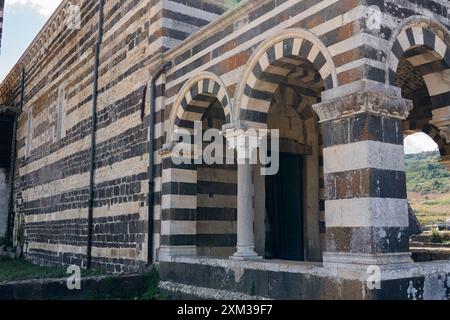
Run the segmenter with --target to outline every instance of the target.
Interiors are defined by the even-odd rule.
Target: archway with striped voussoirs
[[[273,96],[277,90],[279,83],[295,80],[307,79],[310,75],[303,67],[305,64],[314,66],[317,83],[320,77],[326,91],[338,86],[338,80],[335,66],[332,58],[325,45],[315,35],[308,31],[295,29],[286,31],[262,43],[249,60],[242,79],[237,91],[235,102],[236,107],[235,114],[241,120],[254,123],[258,126],[267,124],[267,115],[271,105]]]
[[[442,126],[450,125],[450,32],[443,26],[435,22],[420,18],[406,22],[391,39],[392,47],[387,60],[387,83],[401,88],[403,97],[414,101],[414,107],[404,125],[406,135],[421,131],[429,135],[438,145],[443,159],[450,160],[450,146],[442,134]]]
[[[325,242],[325,216],[323,154],[321,127],[312,106],[320,102],[322,92],[338,86],[336,70],[332,59],[327,49],[316,36],[305,30],[287,30],[261,44],[249,60],[241,83],[238,87],[235,102],[235,116],[249,127],[280,131],[280,171],[274,176],[262,176],[254,169],[255,202],[259,205],[255,209],[255,224],[256,252],[268,259],[275,259],[301,261],[321,261]]]
[[[172,253],[214,257],[229,257],[234,253],[237,242],[237,169],[235,165],[227,165],[225,159],[225,149],[223,163],[216,163],[196,162],[199,152],[203,152],[209,142],[202,142],[201,146],[196,145],[194,135],[203,134],[210,129],[215,129],[218,133],[223,126],[232,120],[232,105],[226,89],[222,81],[212,73],[201,73],[185,84],[181,90],[172,110],[167,138],[170,145],[176,146],[180,138],[190,137],[191,151],[186,153],[175,151],[175,146],[163,162],[162,185],[161,252],[171,255]],[[182,164],[172,160],[181,158],[188,161]],[[201,124],[202,132],[197,132],[199,127],[195,124]]]
[[[233,121],[233,110],[231,100],[228,94],[226,86],[218,76],[209,72],[202,72],[188,81],[182,88],[174,104],[170,117],[170,121],[168,131],[167,142],[170,143],[174,141],[176,136],[177,128],[193,129],[195,121],[201,121],[207,108],[209,108],[214,101],[218,101],[222,106],[226,123]]]

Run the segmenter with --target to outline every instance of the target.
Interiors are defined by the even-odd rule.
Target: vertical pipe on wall
[[[22,70],[20,86],[20,99],[18,108],[16,111],[15,118],[13,126],[13,132],[11,144],[12,144],[11,151],[10,177],[10,191],[8,208],[7,227],[7,231],[6,235],[7,239],[12,241],[14,229],[14,199],[15,185],[16,159],[17,137],[18,125],[18,121],[19,117],[22,112],[24,105],[25,92],[25,88],[26,74],[24,66]]]
[[[98,88],[99,69],[100,59],[100,51],[103,38],[104,5],[104,0],[99,0],[99,12],[98,31],[97,40],[95,45],[94,68],[93,84],[92,107],[91,143],[90,162],[91,160],[90,171],[89,196],[88,211],[88,224],[87,257],[87,268],[90,269],[92,261],[92,248],[93,226],[93,216],[95,192],[94,190],[95,186],[95,174],[96,142],[97,116]]]
[[[153,240],[154,228],[154,209],[155,197],[154,193],[155,185],[154,178],[155,180],[155,155],[154,157],[155,150],[154,146],[156,122],[155,120],[156,110],[157,88],[156,84],[158,79],[173,65],[169,62],[163,65],[151,78],[151,100],[150,104],[149,127],[149,156],[148,179],[149,186],[148,199],[148,250],[147,255],[148,259],[147,265],[150,266],[153,261],[153,248],[154,244]]]

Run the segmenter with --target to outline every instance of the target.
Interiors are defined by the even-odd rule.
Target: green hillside
[[[430,153],[425,153],[414,155],[406,155],[406,170],[408,191],[417,192],[422,194],[433,193],[445,193],[450,192],[450,173],[443,165],[439,163],[440,156],[438,152],[434,152]]]
[[[450,217],[450,173],[443,165],[439,163],[440,155],[437,153],[425,153],[414,155],[407,155],[406,160],[408,195],[408,199],[422,225],[427,226],[436,226],[436,224],[447,221]]]

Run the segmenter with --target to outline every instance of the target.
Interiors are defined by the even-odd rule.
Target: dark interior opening
[[[266,259],[275,259],[297,261],[305,261],[304,248],[303,204],[303,182],[304,178],[303,169],[304,157],[300,155],[282,153],[280,156],[280,169],[277,175],[266,177],[266,205],[268,216],[266,223]]]

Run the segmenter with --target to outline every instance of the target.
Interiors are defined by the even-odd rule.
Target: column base
[[[352,266],[357,267],[361,267],[365,268],[368,266],[374,266],[387,267],[392,266],[396,268],[403,267],[407,267],[414,263],[411,257],[413,255],[410,253],[401,253],[379,254],[358,254],[339,252],[324,252],[323,257],[323,263],[325,267],[337,267],[341,266],[347,268]]]
[[[236,253],[232,256],[229,258],[232,260],[262,260],[263,258],[257,254],[254,250],[254,247],[250,247],[252,246],[248,247],[238,247],[238,249]]]

